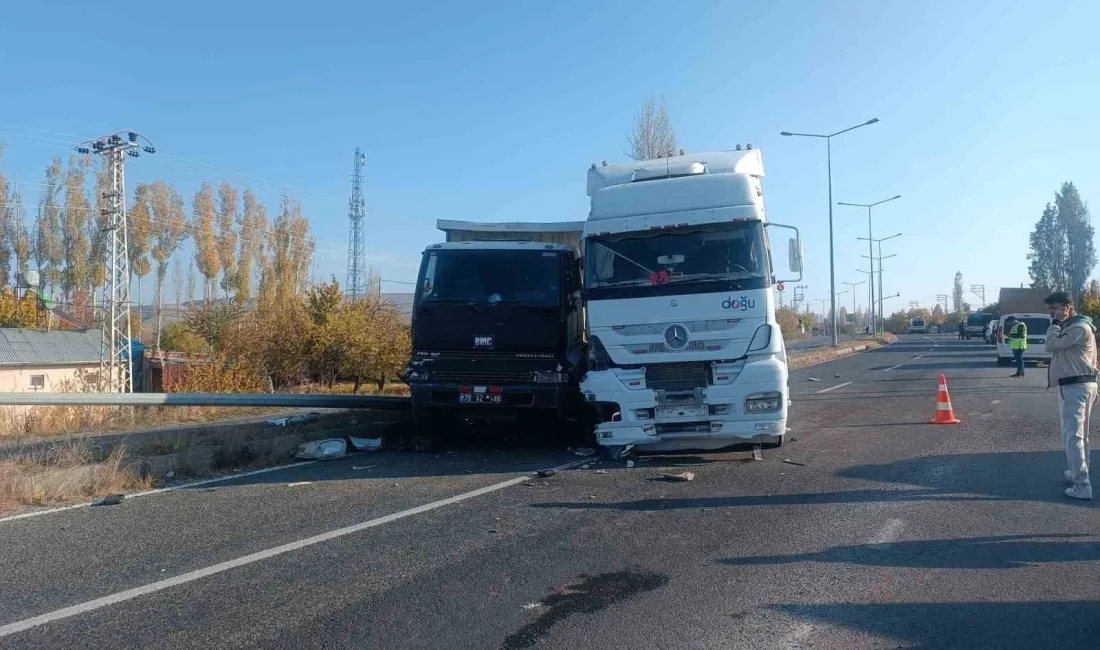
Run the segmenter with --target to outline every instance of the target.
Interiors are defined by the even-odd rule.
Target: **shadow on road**
[[[894,490],[868,489],[835,492],[803,493],[780,495],[764,495],[655,499],[615,502],[552,502],[532,504],[532,507],[589,510],[653,511],[704,508],[751,507],[755,506],[814,505],[918,501],[982,501],[995,500],[991,497],[972,495],[944,495],[931,490]]]
[[[1099,646],[1097,631],[1100,627],[1100,601],[1035,601],[1025,602],[898,603],[894,604],[787,604],[772,606],[775,610],[796,618],[855,629],[897,640],[905,648],[968,649],[1009,648],[1027,650],[1054,648],[1061,650],[1093,650]]]
[[[724,564],[734,566],[776,564],[784,564],[807,561],[863,565],[867,566],[942,569],[1013,569],[1043,563],[1100,561],[1100,537],[1083,534],[1054,534],[1050,535],[1015,535],[899,542],[883,544],[866,544],[835,547],[821,552],[785,555],[738,557],[719,560]]]
[[[925,487],[939,495],[963,494],[982,495],[995,499],[1054,502],[1069,505],[1091,507],[1091,503],[1069,499],[1063,495],[1062,473],[1066,462],[1064,453],[1060,451],[1043,452],[1000,452],[930,456],[904,459],[883,464],[857,466],[841,470],[836,474],[841,477]]]

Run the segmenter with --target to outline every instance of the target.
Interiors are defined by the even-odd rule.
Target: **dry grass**
[[[148,489],[152,484],[151,479],[140,477],[127,463],[126,449],[118,447],[105,458],[97,458],[96,449],[86,441],[76,440],[56,445],[44,452],[33,456],[22,456],[0,459],[0,514],[22,507],[51,505],[100,496]]]
[[[116,432],[159,427],[176,424],[203,424],[229,419],[266,416],[285,413],[287,409],[243,407],[129,407],[71,406],[39,406],[33,407],[5,406],[0,408],[0,441],[50,437],[93,432]]]

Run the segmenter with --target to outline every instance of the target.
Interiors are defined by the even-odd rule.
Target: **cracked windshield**
[[[865,0],[663,3],[653,0],[548,3],[212,2],[83,1],[7,3],[0,20],[0,540],[0,648],[221,649],[940,649],[1100,649],[1100,512],[1094,502],[1092,412],[1098,401],[1100,284],[1091,207],[1100,195],[1098,2],[877,2]]]

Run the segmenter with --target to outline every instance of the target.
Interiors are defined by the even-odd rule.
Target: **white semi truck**
[[[586,372],[580,386],[585,399],[596,409],[596,441],[614,456],[632,447],[647,450],[715,449],[743,443],[780,446],[786,433],[789,398],[787,359],[783,337],[776,320],[776,284],[801,280],[803,259],[798,229],[767,221],[761,183],[764,172],[760,150],[739,149],[591,167],[586,185],[592,208],[585,224],[585,298],[589,344]],[[778,259],[790,272],[776,270],[771,241],[779,228],[793,231],[785,254]]]

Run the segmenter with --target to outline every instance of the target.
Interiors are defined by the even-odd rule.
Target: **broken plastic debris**
[[[109,495],[98,498],[92,501],[90,505],[93,506],[98,506],[119,505],[123,500],[125,495],[118,494],[113,495]]]
[[[341,439],[325,439],[303,443],[298,446],[295,455],[296,458],[303,459],[328,460],[343,457],[347,451],[347,444],[345,440]]]
[[[542,603],[537,602],[524,605],[523,608],[525,610],[529,610],[537,608],[542,606]]]
[[[584,457],[590,456],[595,454],[597,450],[590,448],[577,448],[573,450],[574,455]]]
[[[606,474],[609,473],[605,470],[596,470],[595,474]]]
[[[368,470],[377,467],[377,465],[357,466],[353,465],[351,469],[355,471]]]
[[[381,449],[383,442],[381,438],[362,438],[351,436],[349,436],[349,440],[353,448],[358,451],[376,451]]]
[[[814,382],[818,382],[822,380],[820,378],[812,377],[810,377],[809,379],[808,377],[808,381]]]
[[[808,466],[804,463],[796,461],[789,459],[785,459],[781,462],[788,464],[803,467]]]
[[[839,373],[835,373],[834,376],[834,378],[841,378],[842,376],[843,375]]]
[[[762,449],[760,445],[754,445],[752,452],[752,457],[754,461],[762,461],[763,459],[762,453]]]
[[[686,482],[694,480],[695,476],[692,472],[685,472],[680,474],[673,474],[665,473],[661,474],[661,478],[667,481],[680,482]]]
[[[543,469],[537,471],[537,475],[542,478],[546,478],[554,476],[557,472],[553,469]]]
[[[580,469],[589,469],[590,467],[590,465],[589,464],[585,464],[580,466]]]
[[[632,460],[627,460],[626,463],[626,467],[628,468],[632,468],[635,466],[635,462]]]
[[[299,486],[308,485],[312,483],[311,481],[301,481],[297,482],[288,483],[286,487],[295,487]]]

